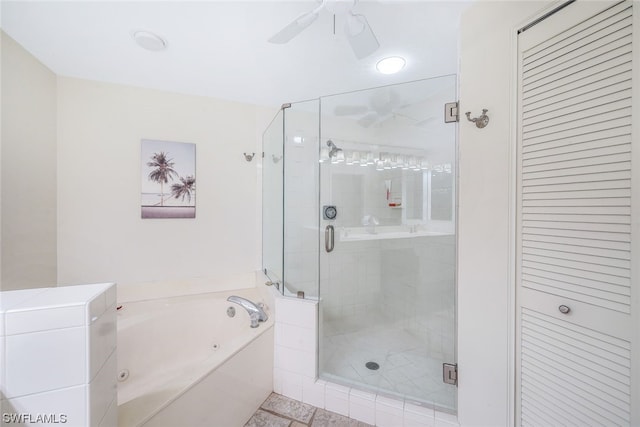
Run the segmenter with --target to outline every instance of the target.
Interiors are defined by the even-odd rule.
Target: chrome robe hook
[[[482,114],[478,117],[474,118],[470,118],[470,116],[471,112],[466,112],[466,116],[468,120],[475,123],[476,127],[481,129],[482,128],[486,127],[489,122],[489,117],[485,114],[489,111],[487,109],[483,109]]]

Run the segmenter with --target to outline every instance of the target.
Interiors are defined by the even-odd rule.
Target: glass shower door
[[[284,112],[280,109],[262,136],[263,147],[262,178],[263,203],[262,212],[262,264],[265,275],[281,290],[284,276],[283,243],[284,226],[283,222],[284,214],[284,148],[283,144],[284,132]]]
[[[301,298],[318,299],[318,251],[317,240],[318,218],[318,157],[319,99],[283,105],[263,134],[262,188],[263,192],[263,207],[262,211],[263,231],[262,261],[263,271],[283,295]]]
[[[444,123],[444,104],[456,100],[456,76],[438,78],[321,98],[321,135],[319,143],[320,185],[320,281],[319,376],[324,379],[381,394],[450,410],[456,409],[456,388],[442,381],[442,363],[455,363],[455,228],[456,124]]]
[[[314,100],[292,103],[284,111],[284,213],[284,282],[283,291],[284,295],[310,299],[316,299],[318,295],[318,253],[317,236],[318,222],[317,218],[318,192],[318,157],[319,101]]]

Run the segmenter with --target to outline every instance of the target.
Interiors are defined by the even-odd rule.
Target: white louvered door
[[[632,73],[633,5],[631,1],[605,3],[576,1],[519,34],[519,101],[517,263],[517,357],[517,422],[523,426],[627,426],[631,423],[632,317],[632,292],[639,292],[639,286],[631,278],[632,194],[632,160]]]

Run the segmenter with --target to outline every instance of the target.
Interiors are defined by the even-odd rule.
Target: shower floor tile
[[[272,393],[254,414],[244,427],[349,427],[373,427],[368,424],[294,400],[278,394]]]
[[[346,331],[335,325],[325,330],[321,353],[321,378],[362,388],[375,392],[386,393],[401,399],[407,399],[450,409],[455,407],[455,387],[442,383],[442,358],[430,356],[430,349],[413,335],[394,326],[380,322],[354,331],[350,330]],[[368,361],[375,362],[380,366],[377,370],[368,369],[365,365]]]

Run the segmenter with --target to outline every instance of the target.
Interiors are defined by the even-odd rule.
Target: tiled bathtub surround
[[[111,283],[2,292],[0,296],[0,376],[2,413],[27,414],[37,420],[39,416],[44,417],[51,423],[95,427],[117,425],[116,388],[116,287]]]

